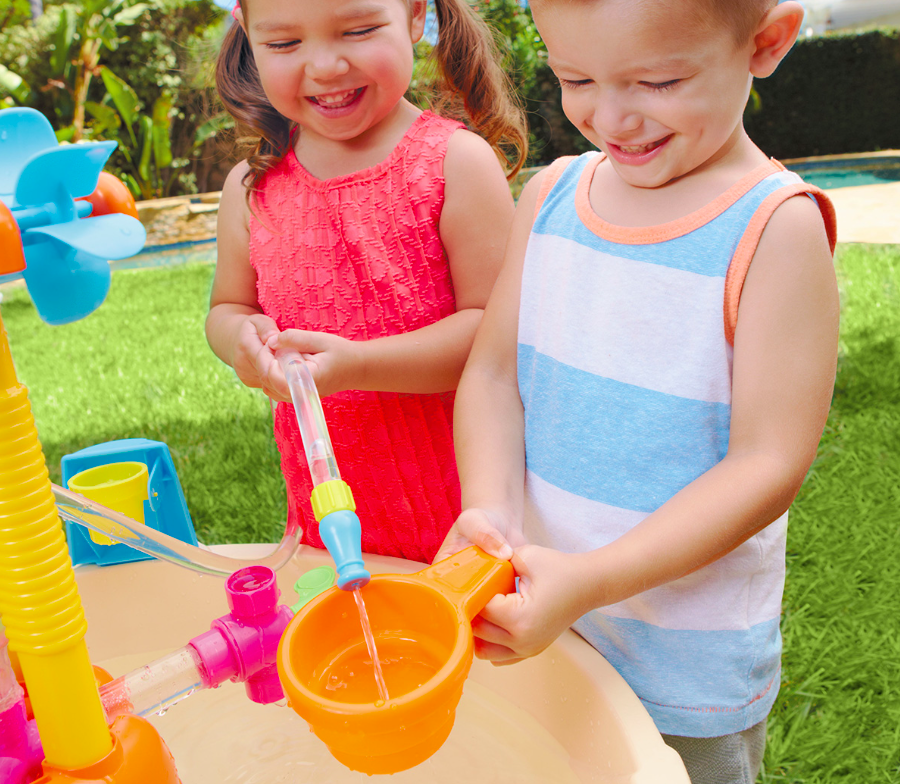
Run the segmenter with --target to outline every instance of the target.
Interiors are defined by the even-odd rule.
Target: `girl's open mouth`
[[[317,96],[308,96],[307,100],[324,111],[328,112],[332,112],[347,108],[353,105],[360,97],[365,89],[365,87],[360,87],[352,90],[348,90],[343,92]]]

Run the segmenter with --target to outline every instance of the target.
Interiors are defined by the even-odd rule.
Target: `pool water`
[[[900,181],[900,157],[883,157],[874,159],[838,159],[831,161],[820,161],[791,164],[787,167],[801,176],[808,183],[824,189],[831,189],[888,183]]]

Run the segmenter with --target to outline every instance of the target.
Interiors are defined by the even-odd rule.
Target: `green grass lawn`
[[[841,356],[832,412],[814,465],[791,514],[783,630],[785,639],[783,686],[770,723],[763,782],[823,782],[900,782],[900,448],[900,246],[841,246],[837,260],[842,296]],[[40,322],[23,288],[4,291],[2,311],[20,378],[27,385],[52,478],[58,482],[60,457],[89,445],[118,438],[145,437],[169,444],[200,539],[208,543],[278,540],[287,508],[268,403],[261,393],[244,388],[208,348],[202,331],[213,267],[200,263],[179,267],[115,272],[108,301],[91,317],[69,326],[49,327]]]

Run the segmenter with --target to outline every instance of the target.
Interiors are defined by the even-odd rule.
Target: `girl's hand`
[[[325,397],[349,389],[365,388],[363,383],[365,369],[364,354],[361,342],[349,340],[333,334],[295,329],[288,329],[271,337],[266,346],[273,356],[277,349],[293,350],[301,354],[308,363],[320,397]],[[275,391],[275,399],[290,402],[290,397],[284,377],[279,366],[277,381],[273,376],[273,387]]]
[[[512,559],[512,564],[519,578],[518,593],[494,596],[472,623],[476,655],[497,665],[511,664],[541,653],[580,617],[592,608],[587,598],[590,575],[582,554],[568,554],[534,545],[526,545],[516,549]]]
[[[268,395],[272,395],[269,379],[276,363],[272,352],[267,346],[267,341],[278,335],[278,328],[274,320],[262,314],[255,314],[246,317],[239,328],[231,363],[238,377],[245,385],[255,388],[262,388]]]
[[[476,545],[490,555],[503,560],[510,560],[513,555],[513,547],[509,540],[519,544],[524,543],[524,539],[508,513],[497,509],[473,508],[464,509],[446,536],[433,562],[437,563],[472,545]]]

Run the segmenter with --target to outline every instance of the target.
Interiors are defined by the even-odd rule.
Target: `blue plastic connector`
[[[355,512],[348,510],[338,510],[325,515],[319,523],[319,534],[335,563],[338,587],[343,590],[352,590],[364,587],[369,581],[371,576],[364,566],[361,549],[361,527],[359,519]]]

